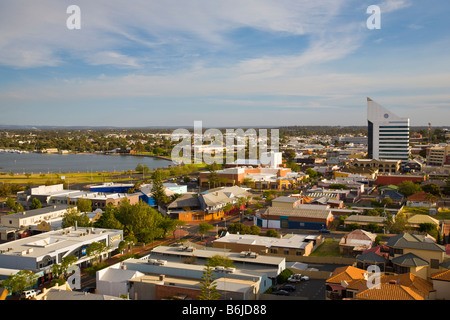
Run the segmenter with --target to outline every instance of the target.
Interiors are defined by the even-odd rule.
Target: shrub
[[[277,282],[280,283],[285,283],[287,280],[293,273],[290,269],[284,269],[277,277]]]

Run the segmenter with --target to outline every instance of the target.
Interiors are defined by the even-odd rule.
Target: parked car
[[[41,290],[37,289],[30,289],[32,290],[27,290],[22,293],[22,298],[23,298],[29,299],[36,296],[41,293]]]
[[[282,290],[278,290],[272,293],[276,295],[281,295],[288,296],[290,295],[288,291]]]
[[[309,280],[309,277],[301,274],[293,274],[286,280],[289,282],[294,283],[298,282],[305,281]]]
[[[290,284],[285,284],[287,285],[284,285],[278,289],[281,290],[291,292],[296,290],[296,287],[295,286]]]
[[[330,233],[330,230],[326,229],[327,228],[323,228],[318,231],[321,233]]]

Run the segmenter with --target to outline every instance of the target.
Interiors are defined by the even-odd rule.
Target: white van
[[[22,297],[28,299],[34,297],[40,293],[41,293],[41,290],[40,290],[30,289],[32,290],[27,290],[22,293]]]

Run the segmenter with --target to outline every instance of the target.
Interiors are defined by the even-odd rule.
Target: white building
[[[108,251],[102,255],[103,258],[107,257],[111,252],[117,249],[119,244],[123,239],[123,230],[92,228],[70,227],[59,230],[51,231],[28,237],[0,244],[0,268],[10,269],[29,270],[39,275],[38,284],[48,280],[52,265],[61,263],[62,259],[67,256],[73,255],[78,258],[76,265],[86,266],[92,258],[87,255],[87,248],[94,242],[105,243],[108,247]]]
[[[369,98],[367,98],[368,141],[368,156],[373,159],[408,160],[410,152],[409,147],[409,130],[410,122],[409,118],[402,118],[383,107]]]

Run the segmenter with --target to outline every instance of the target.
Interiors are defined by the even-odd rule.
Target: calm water
[[[49,154],[27,153],[25,154],[0,152],[0,172],[28,173],[32,173],[85,172],[119,171],[134,170],[139,163],[146,165],[151,169],[166,167],[173,163],[170,161],[149,157],[118,155],[88,154],[68,154],[64,155],[58,154]]]

